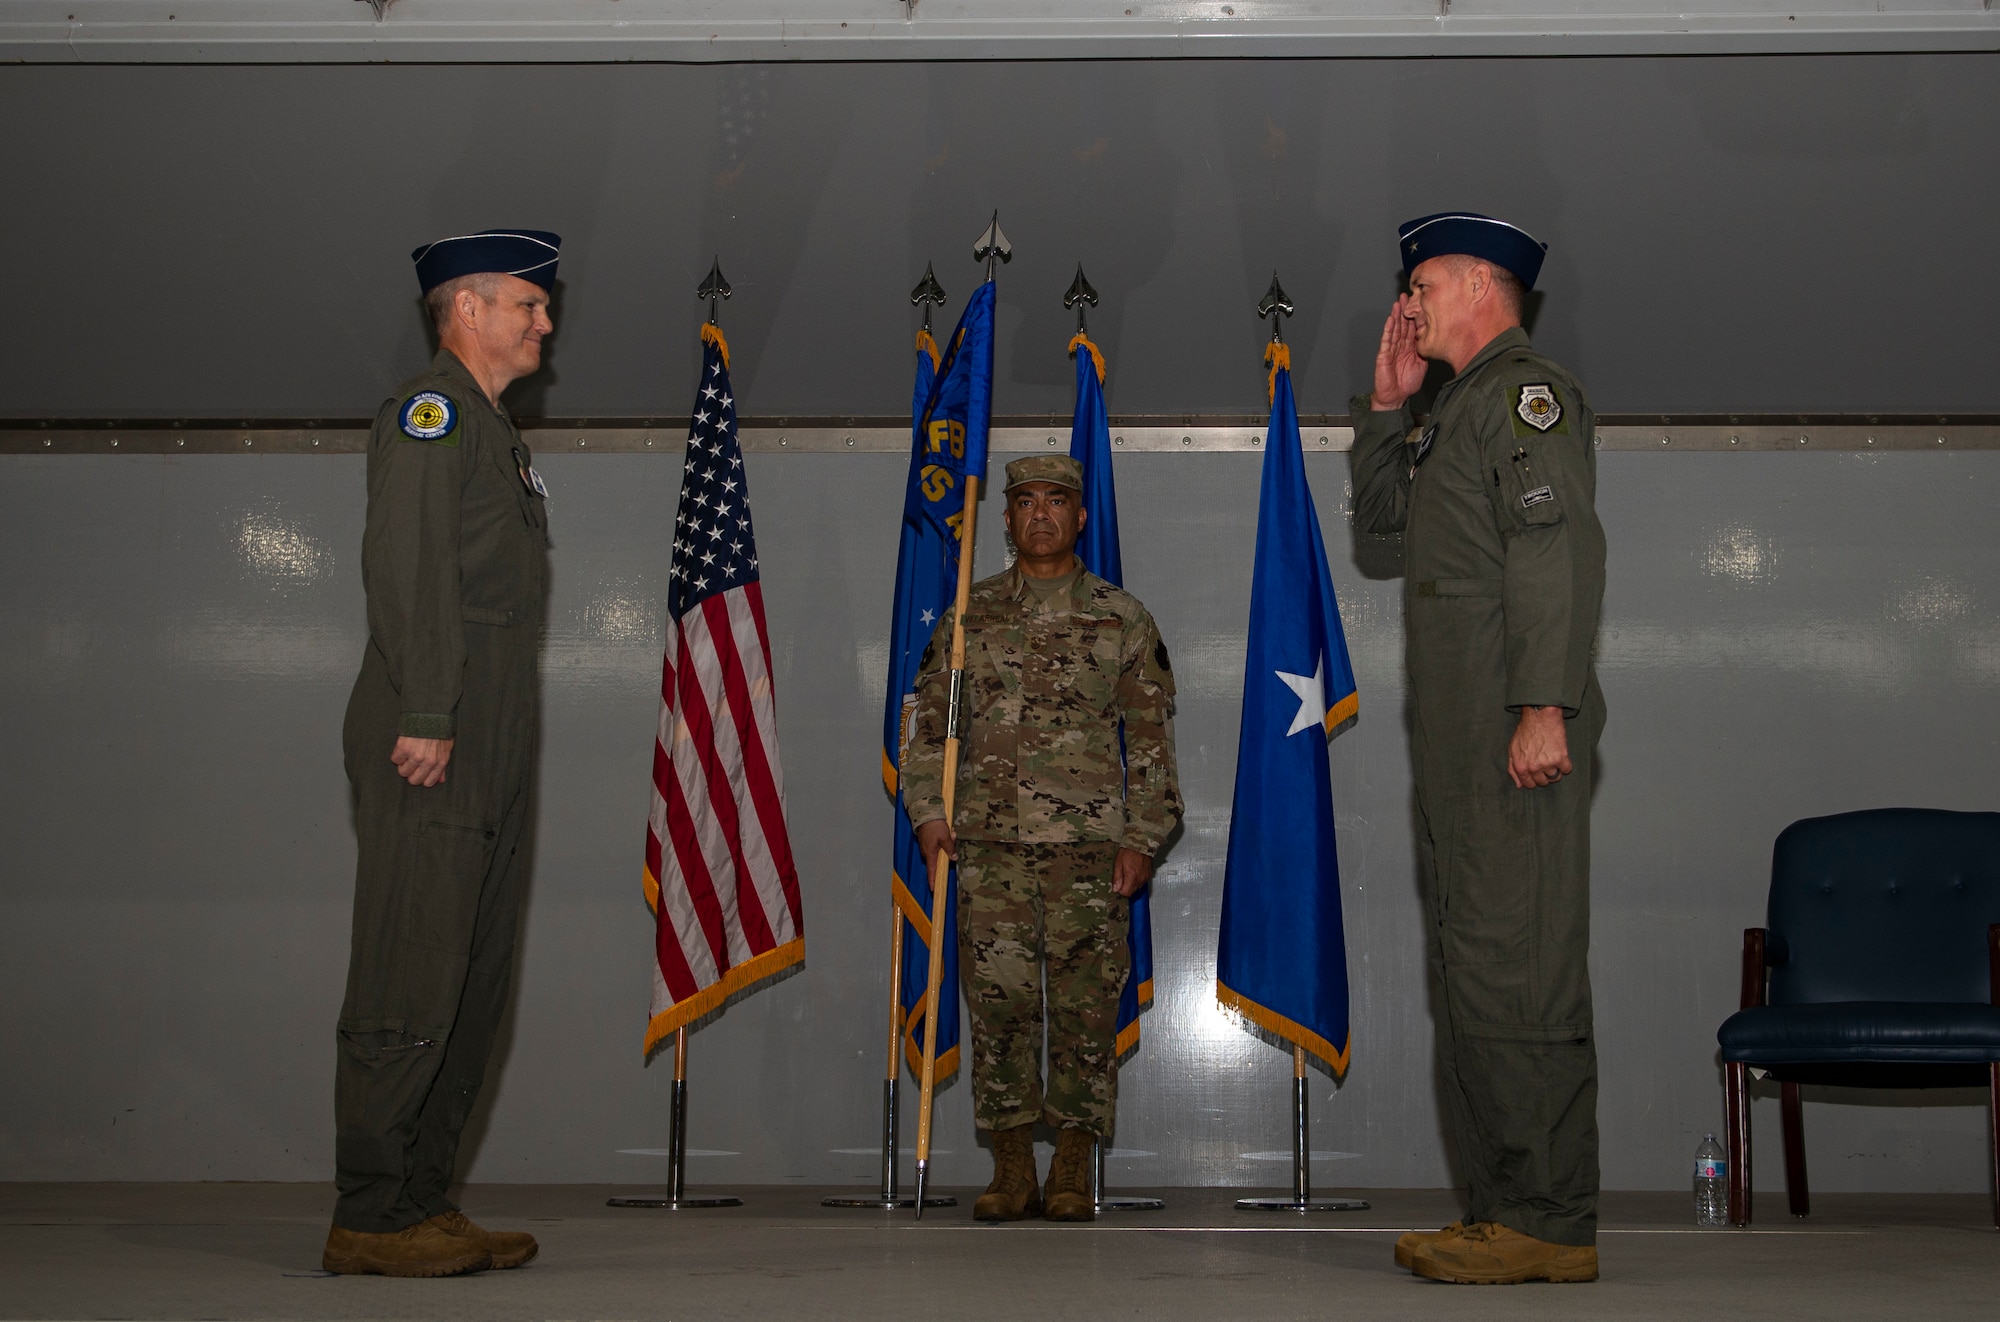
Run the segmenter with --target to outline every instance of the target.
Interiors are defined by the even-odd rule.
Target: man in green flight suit
[[[1589,814],[1596,746],[1606,713],[1591,659],[1604,582],[1605,540],[1594,509],[1594,416],[1580,386],[1566,370],[1534,350],[1522,328],[1522,303],[1547,249],[1515,226],[1472,213],[1446,213],[1405,223],[1398,236],[1410,291],[1398,299],[1382,333],[1372,394],[1354,400],[1353,486],[1357,529],[1405,535],[1407,658],[1428,958],[1445,1120],[1468,1186],[1465,1221],[1398,1240],[1396,1261],[1426,1278],[1467,1283],[1595,1280],[1598,1165],[1596,1064],[1589,976]],[[1426,378],[1427,360],[1448,363],[1456,374],[1438,393],[1428,426],[1416,427],[1408,402]]]
[[[461,1132],[474,1107],[506,1002],[526,883],[526,845],[539,730],[538,657],[547,585],[546,490],[500,397],[509,384],[539,369],[560,239],[546,231],[508,230],[450,238],[412,253],[441,346],[431,366],[383,404],[371,433],[362,564],[370,638],[344,720],[344,760],[354,795],[359,847],[350,965],[337,1034],[335,1163],[338,1199],[322,1262],[328,1272],[435,1277],[523,1264],[537,1253],[531,1235],[484,1231],[448,1199]]]
[[[926,859],[942,850],[957,861],[960,965],[971,1021],[975,1123],[992,1134],[995,1175],[973,1210],[977,1220],[1016,1220],[1039,1213],[1059,1222],[1095,1219],[1088,1172],[1097,1139],[1109,1132],[1115,1112],[1117,1009],[1129,971],[1129,900],[1149,882],[1158,850],[1182,814],[1172,740],[1173,681],[1167,650],[1149,613],[1134,596],[1085,571],[1073,551],[1084,521],[1081,464],[1065,454],[1018,459],[1007,466],[1005,523],[1018,555],[1012,569],[973,585],[966,610],[962,745],[952,822],[944,818],[943,783],[953,612],[941,619],[919,668],[916,725],[902,761],[905,805]],[[1058,1144],[1045,1189],[1037,1187],[1031,1134],[1038,1119],[1058,1129]],[[1045,979],[1049,1078],[1042,1081]]]

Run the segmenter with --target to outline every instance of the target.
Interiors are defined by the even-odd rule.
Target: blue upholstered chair
[[[1799,1089],[1805,1083],[1858,1087],[1988,1087],[1996,1225],[2000,1225],[2000,925],[2000,813],[1881,809],[1800,820],[1781,833],[1775,842],[1766,927],[1745,930],[1741,1009],[1717,1031],[1725,1068],[1730,1221],[1745,1226],[1751,1220],[1750,1069],[1764,1070],[1779,1082],[1790,1211],[1801,1217],[1810,1212]]]

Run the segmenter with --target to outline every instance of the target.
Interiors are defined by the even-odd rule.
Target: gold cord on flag
[[[728,345],[719,326],[711,322],[702,324],[700,331],[701,342],[714,344],[720,355],[725,370],[730,367],[730,357]]]
[[[1094,362],[1099,383],[1103,384],[1106,378],[1106,364],[1100,350],[1083,332],[1079,330],[1069,343],[1068,352],[1072,357],[1080,347],[1087,349]]]
[[[941,351],[930,330],[926,328],[919,330],[916,338],[915,347],[920,351],[926,352],[930,358],[934,372],[941,362]]]
[[[1281,370],[1289,371],[1291,367],[1291,357],[1288,345],[1279,340],[1273,340],[1267,344],[1265,360],[1269,367],[1267,386],[1267,404],[1274,402],[1276,375]]]

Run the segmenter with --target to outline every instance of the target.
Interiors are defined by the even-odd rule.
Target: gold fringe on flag
[[[705,343],[713,343],[717,348],[725,369],[730,368],[730,353],[726,340],[719,326],[713,323],[704,323],[700,329],[700,339]]]

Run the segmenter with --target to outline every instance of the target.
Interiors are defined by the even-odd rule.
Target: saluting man
[[[1521,325],[1523,296],[1533,288],[1547,248],[1517,227],[1474,213],[1442,213],[1403,224],[1399,244],[1410,291],[1398,299],[1382,331],[1372,394],[1353,400],[1356,527],[1405,534],[1407,659],[1429,965],[1445,1118],[1468,1184],[1466,1219],[1436,1232],[1403,1235],[1396,1260],[1425,1278],[1466,1283],[1595,1280],[1598,1182],[1597,1082],[1589,976],[1589,815],[1595,751],[1606,712],[1591,660],[1604,583],[1605,539],[1594,509],[1594,417],[1576,378],[1532,347]],[[1408,402],[1426,378],[1426,360],[1448,363],[1456,374],[1438,393],[1428,426],[1416,427]]]
[[[1129,902],[1152,878],[1156,854],[1182,814],[1171,726],[1174,686],[1167,650],[1150,615],[1134,596],[1085,571],[1073,551],[1084,522],[1081,463],[1066,454],[1019,459],[1007,465],[1005,524],[1018,555],[1013,567],[972,587],[965,618],[964,729],[953,822],[944,820],[943,780],[953,614],[941,620],[919,667],[917,723],[902,762],[905,806],[927,860],[943,850],[958,863],[960,968],[970,1014],[975,1123],[992,1134],[994,1176],[973,1210],[979,1220],[1015,1220],[1038,1214],[1059,1222],[1095,1219],[1088,1172],[1096,1140],[1110,1130],[1115,1112],[1117,1007],[1129,972]],[[1046,1188],[1038,1188],[1031,1134],[1038,1119],[1059,1130]],[[1045,979],[1049,1080],[1042,1079]]]
[[[344,720],[345,767],[355,794],[359,849],[350,967],[338,1028],[335,1107],[337,1203],[322,1262],[328,1272],[440,1277],[526,1263],[538,1250],[531,1235],[484,1231],[448,1199],[461,1132],[473,1108],[505,1008],[526,883],[526,842],[538,744],[538,656],[547,582],[546,490],[500,398],[507,386],[539,369],[560,240],[554,233],[507,229],[439,240],[412,253],[441,346],[431,366],[383,404],[371,433],[362,564],[370,638]]]

